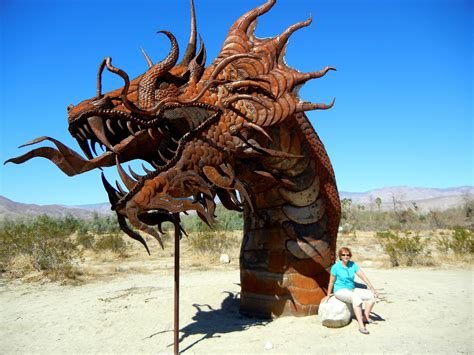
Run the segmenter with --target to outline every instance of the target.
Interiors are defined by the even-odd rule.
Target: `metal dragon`
[[[178,64],[179,50],[176,38],[169,31],[159,31],[170,40],[171,50],[163,60],[156,64],[143,52],[149,67],[143,74],[132,80],[124,70],[114,66],[111,58],[105,58],[99,66],[96,96],[68,108],[69,133],[76,139],[86,158],[53,138],[39,137],[24,146],[46,141],[52,142],[57,147],[39,147],[6,162],[20,164],[34,157],[43,157],[50,160],[69,176],[104,167],[116,166],[124,187],[117,183],[115,188],[102,176],[102,180],[122,230],[132,238],[142,243],[148,251],[145,240],[136,230],[149,234],[160,242],[161,223],[167,221],[176,222],[179,214],[193,209],[201,219],[210,224],[215,220],[215,201],[217,196],[225,208],[244,212],[244,232],[240,258],[241,270],[241,312],[260,316],[301,315],[315,314],[328,282],[328,269],[333,260],[340,215],[340,204],[333,170],[324,147],[305,114],[309,110],[323,110],[331,108],[334,103],[326,104],[305,102],[297,96],[299,87],[310,80],[322,77],[334,68],[329,66],[319,71],[303,73],[289,67],[284,60],[287,41],[294,32],[312,23],[311,19],[294,24],[275,37],[262,39],[254,35],[257,18],[270,10],[276,1],[269,1],[241,16],[231,27],[219,53],[212,63],[206,67],[206,53],[202,38],[197,49],[196,17],[192,0],[190,38],[184,55]],[[123,87],[107,93],[102,92],[102,76],[104,69],[123,79]],[[130,168],[129,175],[120,164],[137,159],[150,163],[154,170],[144,167],[145,175],[139,175]],[[105,146],[105,153],[97,155],[96,144]]]

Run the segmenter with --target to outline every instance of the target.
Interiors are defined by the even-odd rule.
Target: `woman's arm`
[[[378,296],[378,293],[373,286],[365,274],[362,270],[363,269],[359,269],[356,273],[356,275],[366,283],[366,284],[374,294],[376,296]]]
[[[321,301],[321,303],[327,300],[332,294],[333,286],[336,279],[336,277],[334,275],[330,274],[330,278],[328,287],[327,292],[327,296],[324,297]]]

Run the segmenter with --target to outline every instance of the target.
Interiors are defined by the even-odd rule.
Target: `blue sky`
[[[260,37],[276,35],[292,24],[313,15],[313,25],[299,31],[291,38],[286,57],[287,63],[301,71],[315,71],[332,64],[339,70],[306,84],[300,92],[300,97],[313,102],[328,102],[336,96],[336,104],[332,110],[310,112],[308,116],[325,145],[334,166],[339,190],[360,192],[379,187],[404,185],[443,188],[473,184],[473,81],[472,64],[473,2],[465,0],[384,0],[311,1],[279,0],[272,10],[260,18],[256,33]],[[164,35],[156,35],[157,30],[165,29],[175,33],[183,54],[189,33],[189,4],[187,0],[161,1],[127,1],[3,0],[0,4],[1,51],[0,60],[0,161],[23,154],[28,148],[17,149],[19,145],[39,136],[48,135],[79,151],[79,147],[67,131],[66,107],[95,95],[97,68],[103,57],[112,56],[113,63],[134,77],[146,70],[146,63],[139,50],[143,46],[155,62],[168,54],[169,43]],[[24,203],[77,205],[107,201],[98,170],[69,178],[48,160],[37,158],[21,165],[8,164],[0,167],[0,195]],[[222,1],[195,0],[199,32],[206,46],[209,64],[217,54],[229,27],[239,16],[264,1],[226,1],[225,10]],[[123,85],[114,75],[105,75],[104,91]],[[113,168],[105,171],[111,181],[116,175]]]

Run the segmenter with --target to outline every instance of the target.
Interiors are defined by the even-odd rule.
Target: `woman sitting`
[[[350,260],[352,256],[350,249],[346,247],[342,247],[338,252],[339,261],[334,264],[331,268],[330,277],[327,296],[323,298],[321,302],[326,301],[331,295],[334,287],[334,297],[346,303],[352,303],[355,315],[359,325],[359,331],[363,334],[370,334],[364,324],[373,322],[370,318],[370,314],[377,298],[378,294],[366,276],[357,264]],[[354,279],[355,275],[362,279],[370,289],[355,288]],[[362,310],[362,303],[366,301],[365,311]]]

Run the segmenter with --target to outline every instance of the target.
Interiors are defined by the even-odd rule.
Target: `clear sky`
[[[307,101],[327,102],[336,97],[333,110],[308,112],[310,119],[325,145],[334,167],[340,191],[360,192],[381,187],[402,185],[443,188],[473,184],[473,15],[473,1],[464,0],[306,0],[279,0],[272,10],[260,18],[256,33],[260,37],[274,36],[292,24],[313,15],[313,25],[299,31],[291,38],[286,57],[287,63],[301,71],[315,71],[331,64],[339,70],[306,84],[299,95]],[[28,148],[17,149],[19,145],[39,136],[48,135],[79,151],[78,143],[69,136],[65,108],[95,95],[98,64],[105,56],[113,57],[113,63],[134,77],[146,70],[146,63],[139,50],[143,46],[155,62],[168,54],[169,44],[165,36],[154,34],[158,30],[165,29],[175,33],[183,54],[189,34],[189,4],[187,0],[110,1],[22,0],[1,0],[0,5],[1,50],[0,61],[0,161],[23,154]],[[78,205],[108,201],[97,170],[69,178],[48,160],[37,158],[21,165],[8,164],[0,167],[0,195],[22,203]],[[205,42],[209,63],[217,55],[229,26],[241,15],[265,0],[195,0],[198,30]],[[123,84],[113,75],[105,74],[104,92]],[[105,170],[110,181],[115,178],[115,168]]]

